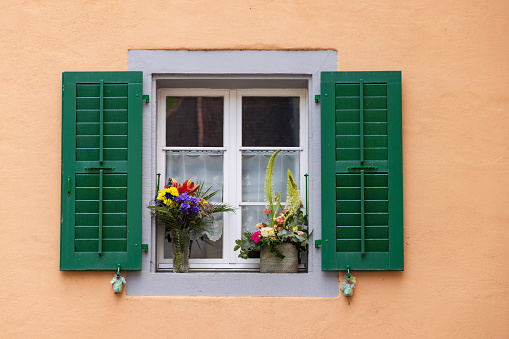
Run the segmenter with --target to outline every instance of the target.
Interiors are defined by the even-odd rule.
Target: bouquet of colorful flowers
[[[256,224],[256,232],[245,232],[242,239],[236,240],[235,251],[240,249],[239,257],[246,259],[254,252],[260,252],[265,245],[271,252],[275,252],[275,256],[281,260],[285,257],[281,252],[276,249],[275,245],[283,243],[294,243],[300,251],[306,249],[309,242],[309,235],[307,229],[307,217],[302,210],[303,207],[300,193],[297,185],[290,170],[287,170],[287,198],[285,207],[281,204],[280,194],[274,191],[272,184],[272,173],[274,160],[279,151],[278,149],[270,158],[266,173],[264,192],[266,205],[264,212],[268,221]]]
[[[198,238],[207,235],[210,240],[216,240],[211,235],[218,232],[213,225],[213,213],[233,211],[232,207],[224,203],[208,202],[217,192],[210,192],[210,188],[204,191],[201,189],[202,185],[196,185],[190,180],[186,180],[181,186],[174,178],[170,178],[167,185],[162,189],[158,191],[152,205],[146,207],[151,210],[157,221],[163,223],[167,231],[176,230],[189,230],[191,237]]]

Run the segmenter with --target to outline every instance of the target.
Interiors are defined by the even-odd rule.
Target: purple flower
[[[189,214],[189,210],[188,212],[189,207],[190,207],[188,203],[182,203],[180,207],[180,210],[186,212],[184,213]]]

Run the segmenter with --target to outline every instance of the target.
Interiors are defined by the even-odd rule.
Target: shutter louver
[[[401,158],[401,91],[400,72],[323,72],[322,78],[322,219],[323,269],[345,269],[348,264],[352,270],[403,270],[402,223],[402,181]]]
[[[115,270],[120,263],[122,270],[141,270],[141,176],[142,72],[72,72],[63,74],[62,196],[61,261],[61,270]]]

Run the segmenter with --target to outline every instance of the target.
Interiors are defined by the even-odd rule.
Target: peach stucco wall
[[[170,337],[272,337],[451,338],[509,337],[509,71],[509,2],[505,0],[423,0],[419,1],[315,0],[266,0],[56,1],[1,0],[0,21],[0,337]],[[139,297],[113,294],[109,281],[113,272],[59,272],[60,210],[61,71],[127,70],[129,49],[337,49],[339,70],[402,70],[403,89],[403,123],[405,272],[355,272],[358,280],[353,298],[321,298],[201,297]]]

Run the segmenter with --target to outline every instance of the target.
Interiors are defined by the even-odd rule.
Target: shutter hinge
[[[148,244],[141,244],[141,250],[144,250],[146,254],[148,251]]]
[[[320,102],[320,95],[315,95],[315,103],[316,103]]]
[[[149,103],[149,95],[142,95],[142,100],[146,100],[146,103]]]
[[[320,240],[315,240],[315,248],[317,248],[322,245],[322,241]]]

